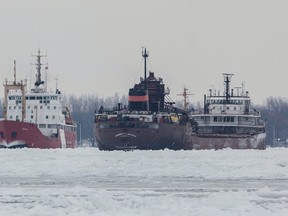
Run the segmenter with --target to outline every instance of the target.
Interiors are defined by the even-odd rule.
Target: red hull
[[[2,120],[0,123],[0,141],[1,147],[5,147],[9,148],[18,147],[39,148],[43,149],[50,148],[62,148],[64,147],[69,148],[73,148],[77,147],[77,136],[76,131],[72,131],[66,130],[64,132],[65,136],[66,144],[61,142],[60,133],[58,128],[58,136],[51,137],[47,136],[44,136],[35,124],[17,121]]]

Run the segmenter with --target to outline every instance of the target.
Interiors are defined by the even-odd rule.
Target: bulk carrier
[[[165,89],[165,86],[161,78],[156,78],[153,72],[149,72],[149,77],[146,76],[146,61],[149,55],[146,48],[141,52],[144,59],[144,78],[141,78],[139,84],[135,84],[134,87],[129,90],[128,103],[129,103],[127,108],[123,107],[119,104],[118,109],[110,111],[103,109],[103,107],[95,114],[94,125],[94,132],[97,144],[100,150],[128,150],[133,149],[148,150],[171,149],[176,150],[183,149],[185,142],[186,127],[188,122],[188,114],[183,110],[174,107],[172,102],[166,98],[169,93],[169,89]]]

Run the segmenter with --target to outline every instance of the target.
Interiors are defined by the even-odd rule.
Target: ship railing
[[[126,121],[128,122],[122,121],[118,122],[114,122],[116,123],[111,122],[107,122],[107,124],[100,124],[100,128],[142,128],[157,129],[159,128],[159,124],[155,123],[139,122]]]
[[[251,136],[251,134],[229,134],[213,133],[197,133],[197,136],[202,137],[217,138],[247,138]]]
[[[262,123],[248,123],[238,122],[232,123],[216,122],[218,123],[213,122],[209,122],[209,123],[202,121],[195,121],[199,124],[197,125],[204,126],[218,126],[225,127],[223,126],[236,127],[263,127],[266,125]]]
[[[11,81],[5,80],[4,83],[4,85],[18,85],[16,86],[26,85],[27,82],[24,81],[24,83],[21,79],[21,81],[18,81],[14,82],[16,81]]]
[[[126,113],[128,114],[115,114],[111,115],[101,114],[96,114],[95,117],[95,122],[114,121],[133,121],[148,122],[152,122],[156,120],[154,120],[155,116],[149,115],[145,115],[130,114]]]
[[[95,117],[95,122],[110,122],[116,124],[122,124],[122,122],[129,122],[129,124],[134,125],[138,125],[142,123],[155,123],[174,124],[180,124],[183,118],[180,114],[178,117],[175,113],[175,115],[169,115],[165,114],[161,115],[144,115],[128,114],[114,115],[96,114]],[[145,127],[145,124],[140,127]],[[129,126],[132,127],[134,126]]]
[[[129,114],[150,115],[154,113],[155,112],[149,111],[143,111],[131,110],[123,109],[121,110],[110,110],[106,111],[108,110],[102,111],[101,113],[97,113],[94,115],[102,115],[100,114],[109,115],[125,114]]]
[[[217,123],[213,122],[206,123],[203,121],[196,121],[198,125],[198,126],[209,127],[237,127],[254,128],[264,128],[265,126],[265,124],[259,123],[245,123],[241,122],[229,123],[229,124],[221,122],[219,123],[218,121]]]

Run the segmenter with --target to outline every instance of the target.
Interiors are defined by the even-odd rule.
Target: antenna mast
[[[144,58],[144,78],[145,86],[145,90],[147,90],[147,85],[146,81],[147,73],[147,67],[146,69],[147,65],[147,59],[149,56],[149,51],[148,53],[145,47],[144,52],[142,49],[142,55]]]
[[[55,77],[56,85],[56,94],[61,94],[61,91],[59,91],[58,86],[58,76]]]
[[[184,110],[187,111],[188,111],[188,104],[187,100],[189,95],[193,95],[194,94],[187,93],[188,89],[184,87],[183,92],[179,94],[176,95],[181,96],[185,97],[184,98]]]
[[[5,80],[4,87],[4,119],[7,120],[8,118],[7,114],[8,100],[8,95],[10,90],[15,91],[20,91],[22,96],[21,95],[22,111],[22,120],[23,122],[26,117],[26,99],[25,95],[26,89],[26,82],[23,82],[22,80],[19,82],[17,82],[16,77],[16,60],[14,60],[14,81],[9,82],[7,79]]]
[[[32,56],[37,58],[37,61],[35,65],[36,65],[37,72],[36,77],[35,87],[39,87],[42,83],[44,86],[44,81],[41,80],[41,67],[43,64],[41,62],[41,57],[45,57],[48,55],[41,55],[40,49],[38,49],[38,51],[37,55],[32,55]],[[47,65],[46,63],[45,65]]]
[[[14,60],[14,86],[16,83],[16,60]]]
[[[45,92],[47,92],[48,88],[47,90],[48,84],[48,74],[47,76],[48,70],[48,63],[45,68],[45,77],[46,83],[45,88]]]
[[[225,96],[226,102],[227,104],[230,98],[230,85],[229,83],[231,82],[231,78],[234,74],[223,73],[225,86]]]

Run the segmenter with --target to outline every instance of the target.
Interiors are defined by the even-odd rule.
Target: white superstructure
[[[4,116],[5,120],[16,121],[21,121],[36,124],[38,128],[39,128],[43,135],[48,136],[53,136],[53,134],[57,134],[57,129],[63,130],[67,130],[76,131],[76,125],[72,122],[68,108],[62,105],[62,96],[58,88],[54,93],[50,92],[47,92],[44,83],[41,79],[41,55],[39,49],[38,53],[36,66],[37,70],[35,86],[31,91],[27,92],[26,85],[27,87],[27,83],[22,81],[17,83],[16,78],[16,64],[14,67],[14,76],[15,80],[11,82],[5,81],[4,86],[5,93],[4,102]]]

